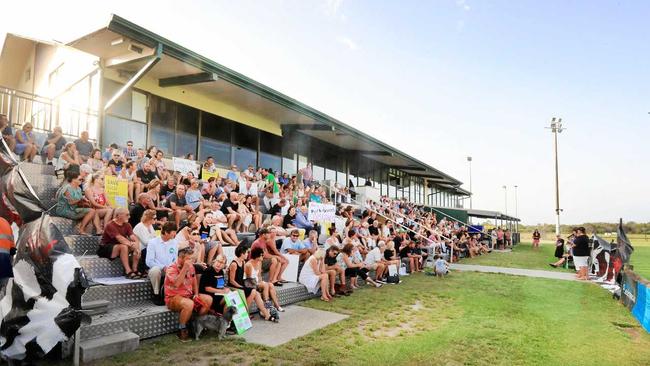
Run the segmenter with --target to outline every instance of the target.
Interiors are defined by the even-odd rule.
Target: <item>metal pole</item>
[[[518,203],[517,190],[518,186],[516,185],[514,186],[515,192],[515,217],[518,218]]]
[[[507,195],[507,187],[505,184],[503,187],[504,191],[505,205],[505,213],[507,216],[508,212]]]
[[[563,131],[562,126],[562,118],[557,119],[552,117],[551,128],[554,135],[554,150],[555,166],[555,170],[556,206],[556,235],[560,234],[560,211],[559,180],[559,173],[558,150],[558,133],[561,133]]]
[[[470,209],[474,208],[473,207],[473,199],[472,180],[472,157],[468,155],[467,160],[469,164],[469,176],[470,204]]]

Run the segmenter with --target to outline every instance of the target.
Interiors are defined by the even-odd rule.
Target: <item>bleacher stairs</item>
[[[82,297],[82,309],[93,317],[91,324],[82,326],[80,333],[80,361],[85,362],[132,350],[138,347],[140,340],[177,332],[178,314],[171,312],[164,306],[157,306],[152,303],[152,289],[148,279],[130,281],[126,284],[102,285],[92,281],[99,278],[124,278],[122,265],[118,259],[112,261],[96,256],[100,236],[79,236],[72,220],[53,217],[53,221],[64,236],[69,247],[83,268],[92,285]],[[28,163],[21,163],[20,167],[37,194],[46,207],[53,207],[54,197],[60,182],[56,177],[52,166]],[[289,283],[277,289],[279,300],[282,306],[306,300],[314,297],[300,283]],[[257,311],[254,305],[250,312]],[[250,233],[241,236],[250,237]]]

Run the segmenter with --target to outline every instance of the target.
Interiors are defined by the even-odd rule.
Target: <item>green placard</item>
[[[237,330],[237,334],[240,335],[252,327],[252,323],[250,319],[249,315],[247,311],[245,297],[243,291],[239,290],[231,291],[224,295],[224,297],[227,307],[235,306],[237,310],[236,314],[233,318],[233,321]]]

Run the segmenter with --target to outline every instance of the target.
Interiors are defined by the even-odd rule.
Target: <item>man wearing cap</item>
[[[204,294],[199,294],[198,283],[192,258],[193,250],[189,246],[178,250],[178,258],[172,264],[167,267],[164,283],[165,303],[168,309],[175,312],[179,312],[179,326],[178,337],[181,342],[186,342],[190,340],[187,324],[191,317],[196,306],[198,315],[206,315],[211,308],[213,300],[211,296]]]
[[[157,305],[163,305],[164,302],[160,293],[162,279],[168,266],[169,266],[177,259],[178,253],[178,243],[176,239],[177,226],[171,222],[166,222],[161,229],[161,236],[151,239],[147,244],[147,249],[145,263],[148,268],[148,277],[153,288],[153,302]]]
[[[13,277],[12,265],[11,260],[16,251],[14,240],[13,231],[8,221],[0,216],[0,284],[2,284],[4,279],[7,278]]]

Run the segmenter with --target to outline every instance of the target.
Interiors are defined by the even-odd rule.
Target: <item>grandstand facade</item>
[[[311,162],[315,181],[327,180],[354,187],[372,186],[381,194],[425,205],[455,209],[463,207],[463,201],[471,193],[461,188],[462,182],[441,171],[323,113],[168,40],[114,14],[106,27],[66,44],[36,40],[11,34],[7,35],[0,59],[0,112],[8,115],[14,127],[30,120],[38,131],[47,132],[58,124],[68,136],[78,136],[81,131],[89,131],[91,139],[101,148],[113,143],[120,145],[131,139],[139,149],[154,144],[169,156],[183,156],[190,153],[200,161],[211,155],[219,166],[261,166],[292,175]]]

